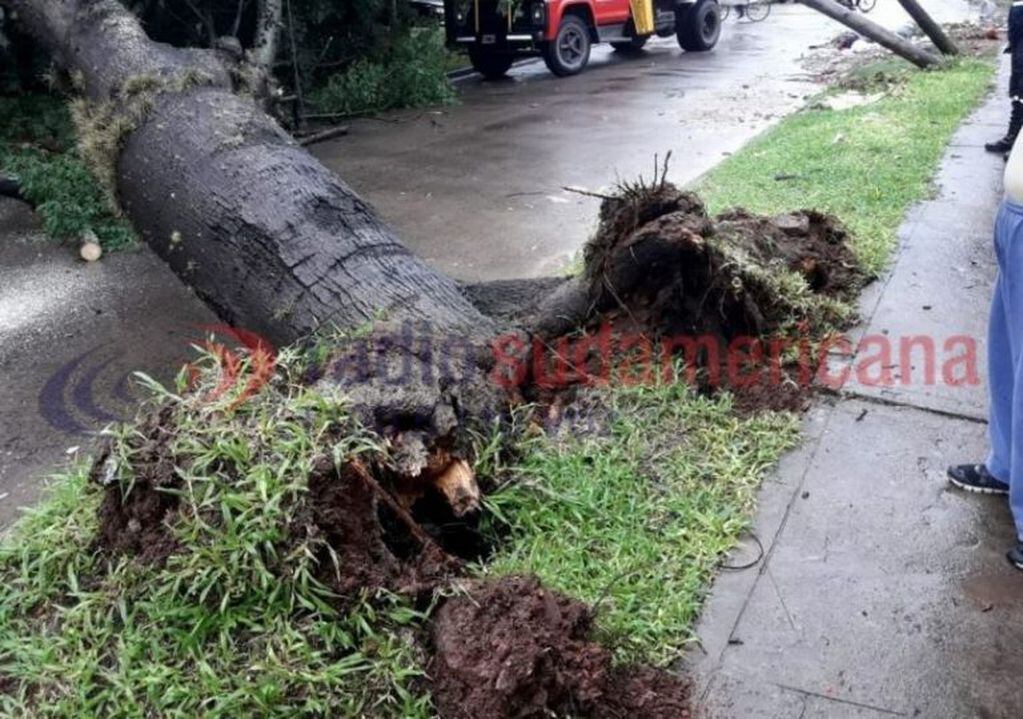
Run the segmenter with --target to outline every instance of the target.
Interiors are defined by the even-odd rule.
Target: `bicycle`
[[[838,0],[839,3],[850,10],[858,10],[863,13],[869,13],[876,5],[876,0]]]
[[[719,3],[719,11],[722,22],[729,16],[731,9],[735,9],[737,21],[745,18],[751,22],[760,22],[767,18],[770,13],[772,3],[768,0],[748,0],[745,2],[733,3]],[[877,0],[866,0],[874,2]]]

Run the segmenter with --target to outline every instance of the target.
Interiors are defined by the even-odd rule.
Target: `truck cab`
[[[717,0],[444,0],[446,39],[450,47],[467,49],[473,67],[490,80],[504,76],[516,58],[531,55],[541,55],[551,72],[558,76],[577,74],[587,65],[592,43],[610,42],[617,51],[638,52],[652,35],[667,37],[674,34],[683,49],[694,52],[708,51],[714,47],[720,34],[721,20]]]

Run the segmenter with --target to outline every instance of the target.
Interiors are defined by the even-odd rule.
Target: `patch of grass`
[[[749,523],[755,492],[764,474],[798,438],[798,421],[789,414],[766,414],[751,418],[737,417],[727,396],[710,398],[698,396],[681,383],[610,390],[605,396],[610,423],[605,435],[560,441],[544,436],[534,439],[513,471],[514,479],[486,500],[489,509],[507,525],[494,559],[480,571],[487,574],[534,573],[550,586],[599,606],[598,626],[615,649],[618,660],[645,660],[667,663],[679,656],[692,636],[691,630],[710,580],[723,557]]]
[[[954,130],[990,87],[994,69],[990,60],[964,59],[935,72],[906,71],[903,80],[889,87],[889,94],[878,102],[845,110],[807,109],[788,118],[711,171],[696,187],[713,213],[737,205],[758,213],[772,214],[800,208],[813,208],[836,214],[852,232],[854,247],[865,270],[876,274],[883,269],[895,245],[896,233],[910,204],[929,196],[932,175]],[[877,74],[867,68],[860,71],[865,81]]]
[[[428,28],[415,28],[405,37],[397,40],[384,57],[360,59],[343,72],[331,77],[326,84],[310,93],[310,101],[322,112],[340,115],[355,115],[398,108],[421,107],[448,104],[455,100],[455,91],[445,75],[451,68],[450,54],[444,46],[443,36]]]
[[[116,213],[101,186],[89,171],[76,150],[74,130],[67,106],[63,99],[54,95],[24,95],[16,97],[0,97],[0,114],[5,120],[0,126],[0,172],[17,178],[26,197],[35,203],[45,231],[56,239],[77,239],[87,230],[94,232],[105,249],[114,250],[132,245],[135,241],[135,234],[128,222]]]
[[[315,456],[326,453],[338,462],[374,447],[372,438],[351,426],[343,402],[325,398],[279,376],[273,389],[235,408],[230,397],[208,402],[217,378],[209,358],[198,392],[183,396],[158,388],[173,471],[177,473],[179,505],[172,530],[180,548],[161,565],[94,550],[102,490],[87,478],[88,468],[82,465],[58,480],[52,496],[17,526],[0,547],[0,708],[2,716],[105,717],[168,716],[431,716],[430,701],[418,684],[422,663],[411,637],[425,618],[404,601],[385,593],[349,598],[343,609],[317,575],[327,540],[307,528],[304,499]],[[129,497],[141,473],[153,470],[153,439],[144,440],[138,425],[117,429],[110,464],[114,479]]]

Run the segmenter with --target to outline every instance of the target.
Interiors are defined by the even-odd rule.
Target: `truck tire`
[[[711,50],[716,44],[720,35],[721,27],[721,22],[718,4],[716,0],[698,0],[695,4],[682,8],[676,12],[676,33],[678,42],[681,48],[689,52],[702,52]]]
[[[504,77],[512,64],[513,56],[507,53],[499,53],[482,49],[472,46],[469,51],[469,57],[473,68],[489,80],[499,79]]]
[[[565,15],[562,19],[554,39],[546,44],[543,49],[543,56],[548,69],[554,74],[561,77],[577,74],[587,65],[590,54],[591,43],[589,26],[577,15]]]

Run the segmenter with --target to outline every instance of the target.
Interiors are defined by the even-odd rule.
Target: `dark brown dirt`
[[[800,274],[815,294],[842,299],[850,299],[865,281],[849,246],[845,232],[834,218],[809,209],[776,217],[757,216],[740,209],[709,218],[699,197],[665,184],[656,187],[622,191],[622,196],[603,202],[600,224],[585,253],[589,294],[598,312],[618,311],[657,335],[715,336],[727,342],[738,336],[764,337],[795,320],[814,319],[793,298],[782,296],[767,278],[786,270]]]
[[[414,596],[429,592],[460,570],[460,563],[428,536],[416,535],[395,511],[382,501],[380,493],[350,464],[339,473],[331,471],[319,473],[310,478],[308,505],[312,531],[323,538],[337,557],[337,567],[325,547],[320,558],[321,579],[343,596],[350,596],[364,589],[384,589]]]
[[[146,418],[130,441],[134,479],[127,492],[123,492],[120,483],[114,481],[106,486],[103,500],[99,509],[99,529],[95,544],[104,551],[135,556],[145,562],[160,562],[177,550],[177,542],[169,531],[165,522],[178,506],[177,496],[166,491],[179,487],[180,481],[174,471],[175,463],[170,447],[174,432],[170,407],[164,407]],[[99,456],[93,468],[93,479],[98,480],[106,465],[109,454],[109,448]]]
[[[448,598],[437,611],[432,626],[433,659],[428,669],[434,699],[441,716],[462,719],[493,719],[558,716],[654,719],[682,719],[689,717],[688,684],[671,674],[648,667],[614,668],[609,650],[590,640],[593,616],[587,606],[543,587],[535,578],[506,577],[499,580],[475,584],[467,589],[467,594]]]

